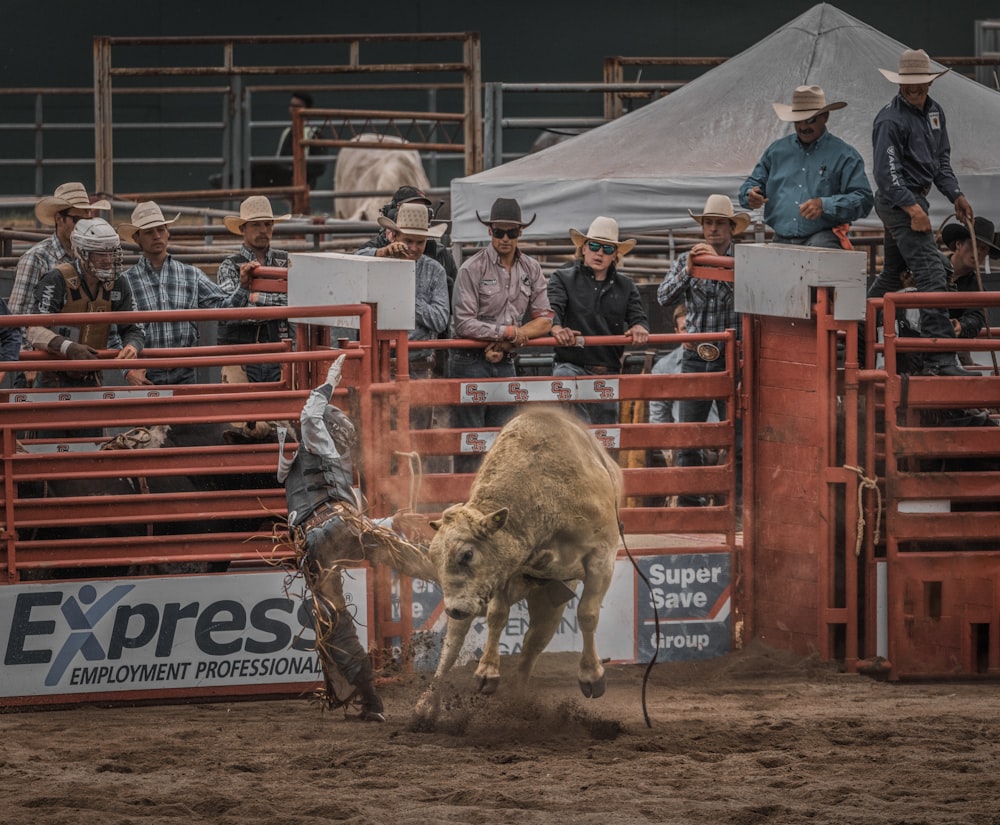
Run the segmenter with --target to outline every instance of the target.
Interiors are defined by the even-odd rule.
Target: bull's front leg
[[[418,699],[415,709],[415,715],[418,721],[433,722],[439,717],[441,697],[440,693],[443,679],[456,662],[474,617],[462,620],[448,618],[445,638],[438,665],[430,685]]]
[[[566,606],[566,601],[559,605],[553,605],[549,594],[543,587],[535,587],[530,590],[526,597],[529,616],[529,626],[524,638],[518,666],[518,682],[520,689],[526,687],[538,658],[548,645],[557,630]]]
[[[486,618],[488,631],[488,635],[484,651],[479,660],[474,676],[477,690],[486,695],[491,695],[495,693],[499,685],[500,675],[500,661],[499,642],[504,628],[508,620],[511,605],[509,601],[495,594],[488,604]]]

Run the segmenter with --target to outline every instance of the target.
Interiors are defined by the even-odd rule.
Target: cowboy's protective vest
[[[286,496],[290,522],[292,526],[300,526],[321,505],[327,502],[343,501],[354,505],[356,500],[352,484],[353,476],[350,459],[316,455],[301,448],[294,459],[285,482]]]
[[[89,312],[98,313],[111,311],[112,307],[111,293],[114,285],[113,281],[99,284],[96,297],[92,300],[83,292],[80,275],[72,264],[64,263],[57,266],[64,279],[68,299],[59,313],[70,313]],[[108,345],[110,323],[88,323],[80,326],[69,326],[59,330],[60,334],[75,341],[97,349],[106,349]]]

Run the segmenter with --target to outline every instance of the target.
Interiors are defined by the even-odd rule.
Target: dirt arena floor
[[[576,688],[574,655],[543,655],[532,701],[515,705],[501,695],[477,698],[465,691],[472,668],[460,669],[440,723],[432,733],[412,730],[409,711],[425,682],[418,676],[383,686],[389,720],[381,725],[345,719],[342,712],[322,712],[307,699],[19,712],[0,715],[1,822],[8,824],[126,825],[194,823],[311,825],[315,823],[543,823],[721,825],[848,823],[855,825],[1000,824],[1000,718],[997,686],[983,683],[891,684],[839,673],[820,663],[753,646],[733,655],[703,663],[657,664],[645,691],[652,729],[644,723],[641,697],[643,666],[610,667],[608,693],[601,700],[584,700]]]

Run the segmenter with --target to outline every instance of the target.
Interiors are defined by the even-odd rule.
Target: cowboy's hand
[[[954,202],[955,213],[958,220],[964,224],[973,221],[974,218],[973,209],[964,195],[960,195]]]
[[[504,357],[506,353],[504,346],[501,342],[493,342],[484,347],[484,356],[489,363],[499,363]]]
[[[750,207],[754,209],[758,209],[766,203],[767,199],[760,191],[759,187],[755,186],[747,192],[747,200]]]
[[[138,352],[135,346],[131,344],[127,344],[120,350],[116,356],[116,360],[129,359],[133,359],[138,356]]]
[[[694,258],[701,255],[715,255],[717,251],[709,244],[704,242],[700,242],[695,244],[689,252],[687,257],[686,264],[688,275],[692,272]]]
[[[805,218],[809,220],[817,220],[822,216],[823,212],[822,202],[821,198],[813,198],[801,204],[799,208],[800,214]]]
[[[127,372],[125,377],[128,384],[132,386],[138,386],[151,385],[152,383],[146,376],[146,369],[132,369]]]
[[[910,217],[910,226],[912,231],[917,232],[930,232],[932,228],[929,216],[918,203],[905,208],[904,209]]]
[[[962,329],[960,321],[954,318],[951,321],[956,337],[960,337],[961,335]]]
[[[649,331],[644,327],[638,324],[626,331],[625,335],[631,337],[633,346],[640,346],[646,344],[649,338]]]
[[[80,343],[70,342],[66,352],[66,357],[70,360],[93,360],[98,359],[99,355],[97,350],[89,346]]]
[[[252,281],[253,273],[260,265],[259,261],[254,260],[240,264],[239,271],[239,280],[240,286],[248,290]]]
[[[576,342],[576,338],[581,334],[577,331],[563,326],[555,326],[551,329],[550,333],[554,340],[561,346],[574,346]]]
[[[376,252],[376,257],[386,257],[399,259],[408,257],[408,250],[406,244],[400,241],[395,241],[385,246],[380,248]]]
[[[337,358],[329,368],[326,378],[326,382],[335,388],[340,383],[343,364],[346,358],[346,354],[342,354]]]

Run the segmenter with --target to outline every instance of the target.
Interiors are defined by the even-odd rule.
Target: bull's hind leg
[[[578,623],[583,640],[583,649],[579,665],[578,678],[581,691],[587,698],[598,698],[604,695],[606,689],[605,670],[596,648],[596,631],[603,599],[610,585],[613,566],[606,571],[599,573],[588,570],[577,611]]]
[[[529,626],[524,638],[518,668],[518,684],[521,689],[525,688],[539,656],[549,644],[558,627],[565,609],[566,601],[555,607],[546,589],[542,587],[535,587],[530,590],[526,598],[529,616]]]

